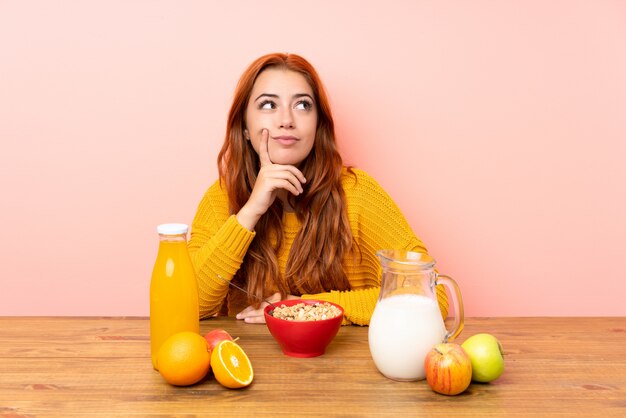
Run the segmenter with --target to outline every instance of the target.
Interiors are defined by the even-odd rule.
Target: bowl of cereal
[[[278,343],[284,354],[294,357],[314,357],[322,355],[341,327],[344,311],[342,307],[333,303],[316,300],[295,299],[281,301],[268,306],[264,310],[264,314],[269,331]]]

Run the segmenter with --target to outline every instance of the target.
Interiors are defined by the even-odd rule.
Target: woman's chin
[[[286,165],[298,166],[302,163],[303,159],[304,158],[297,158],[293,156],[285,155],[280,155],[280,154],[276,156],[270,154],[271,162],[275,164]]]

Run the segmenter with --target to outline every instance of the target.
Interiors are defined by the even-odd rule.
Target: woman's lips
[[[273,137],[274,140],[282,144],[283,145],[291,145],[297,142],[299,138],[292,136],[285,135],[283,136],[277,136]]]

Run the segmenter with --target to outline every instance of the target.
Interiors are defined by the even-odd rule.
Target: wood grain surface
[[[377,371],[369,352],[366,327],[343,326],[324,356],[304,359],[284,356],[264,325],[250,325],[228,318],[214,318],[200,322],[203,334],[214,328],[222,328],[239,338],[239,342],[251,359],[255,373],[254,383],[246,389],[232,390],[222,387],[210,373],[202,382],[190,387],[169,386],[152,367],[149,355],[149,322],[147,318],[0,317],[0,417],[149,416],[439,416],[582,416],[626,416],[626,318],[467,318],[465,328],[457,343],[478,332],[491,333],[500,339],[505,351],[506,370],[499,379],[489,384],[473,384],[460,396],[449,397],[433,393],[426,382],[397,382],[387,379]]]

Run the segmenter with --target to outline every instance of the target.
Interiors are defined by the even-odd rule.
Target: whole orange
[[[194,384],[201,380],[209,372],[211,354],[210,349],[205,338],[198,334],[193,332],[180,332],[169,337],[163,344],[159,350],[157,361],[158,371],[168,383],[178,386],[185,386]]]

